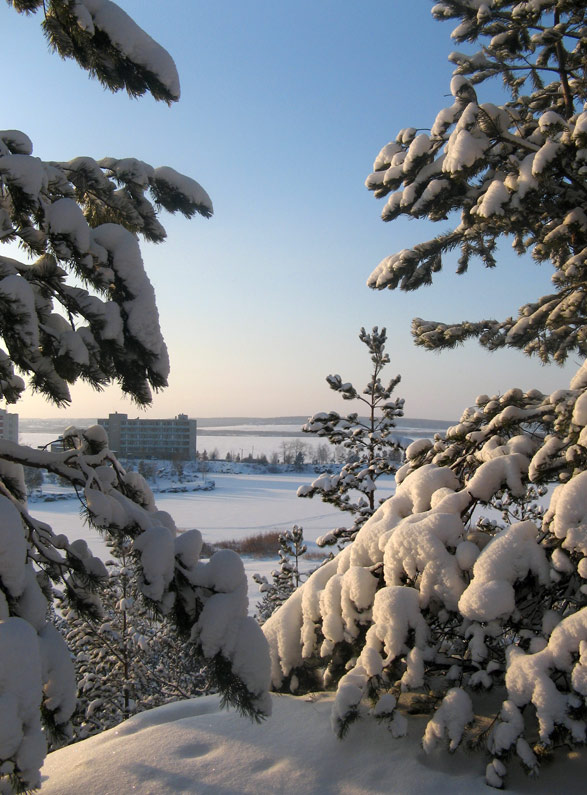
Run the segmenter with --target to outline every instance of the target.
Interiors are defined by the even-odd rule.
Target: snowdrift
[[[460,749],[452,755],[440,750],[426,756],[415,736],[421,736],[426,718],[414,719],[423,725],[403,739],[394,739],[388,731],[370,718],[352,726],[345,740],[339,741],[330,729],[332,694],[321,694],[316,697],[273,696],[273,716],[259,726],[231,710],[220,710],[218,696],[208,696],[162,707],[137,715],[107,732],[50,754],[42,771],[42,795],[125,795],[134,791],[143,795],[189,795],[209,793],[216,795],[306,794],[337,795],[445,795],[466,795],[496,792],[485,784],[483,758]],[[574,752],[551,766],[543,766],[539,779],[527,777],[518,766],[511,765],[507,782],[508,792],[543,794],[564,791],[568,795],[583,793],[587,772],[587,755]]]

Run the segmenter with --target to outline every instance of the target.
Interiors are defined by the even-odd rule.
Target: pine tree
[[[306,578],[300,570],[300,558],[308,551],[303,539],[303,528],[295,524],[292,529],[279,534],[279,568],[271,572],[271,582],[264,576],[254,573],[253,578],[258,584],[263,597],[257,606],[260,623],[266,621],[273,612],[284,603]]]
[[[24,469],[24,477],[28,495],[30,495],[33,491],[42,487],[44,480],[43,472],[37,469],[26,467]]]
[[[571,353],[587,354],[587,299],[585,293],[587,237],[585,151],[587,144],[587,99],[585,3],[565,0],[530,2],[447,0],[434,5],[432,12],[437,19],[456,19],[459,23],[452,35],[457,42],[482,43],[481,50],[473,54],[454,52],[449,57],[456,65],[451,85],[454,104],[439,111],[429,133],[411,127],[403,129],[378,155],[365,185],[379,197],[388,197],[381,217],[388,222],[402,215],[438,221],[449,219],[459,210],[458,225],[434,238],[384,258],[368,280],[371,288],[413,290],[432,281],[447,253],[460,249],[458,272],[464,274],[475,257],[488,267],[495,267],[497,240],[508,237],[518,255],[529,252],[537,263],[550,262],[555,269],[553,292],[521,307],[515,317],[448,324],[416,318],[412,326],[416,344],[432,349],[451,348],[468,338],[475,338],[490,351],[507,345],[538,356],[542,361],[564,362]],[[501,77],[509,99],[498,106],[479,98],[486,79]]]
[[[77,683],[77,707],[72,717],[73,737],[78,740],[112,727],[134,714],[175,700],[190,698],[201,694],[206,686],[204,666],[195,659],[191,645],[180,638],[167,622],[157,619],[140,598],[136,585],[136,567],[133,560],[131,543],[127,540],[122,548],[112,544],[115,559],[106,562],[109,576],[100,592],[103,615],[87,617],[65,603],[53,621],[62,633],[74,659]]]
[[[157,207],[189,217],[198,214],[208,218],[212,213],[211,199],[198,183],[168,167],[155,168],[137,159],[77,157],[68,162],[46,163],[33,156],[33,144],[24,133],[9,130],[0,133],[0,236],[3,242],[17,242],[34,261],[23,262],[5,257],[0,258],[2,321],[0,330],[6,349],[0,357],[0,394],[8,403],[17,400],[25,385],[14,369],[29,375],[32,387],[60,406],[70,402],[69,384],[81,379],[98,389],[115,380],[140,406],[151,403],[151,390],[166,386],[169,369],[168,354],[159,326],[153,289],[144,270],[136,234],[156,243],[165,239],[166,232],[158,218]],[[124,86],[134,95],[162,85],[153,95],[170,101],[173,93],[180,94],[177,74],[171,57],[112,2],[74,3],[63,0],[45,4],[44,28],[52,45],[63,55],[67,33],[73,36],[70,53],[114,90]],[[12,3],[18,11],[32,11],[43,3]]]
[[[61,453],[39,451],[0,439],[0,791],[27,791],[40,785],[39,771],[46,752],[46,736],[67,738],[75,701],[75,672],[66,643],[46,615],[56,597],[65,612],[105,622],[100,593],[109,573],[81,540],[71,542],[34,517],[27,507],[22,465],[57,475],[77,489],[88,517],[118,549],[126,548],[132,560],[133,599],[182,635],[195,657],[209,660],[210,677],[228,702],[257,719],[268,713],[266,645],[256,622],[247,616],[246,579],[240,559],[228,549],[200,562],[202,539],[196,530],[180,535],[168,514],[157,511],[150,489],[138,473],[125,472],[110,450],[104,430],[97,425],[81,433],[71,428],[68,447]],[[213,212],[209,197],[199,184],[168,167],[156,168],[136,159],[78,157],[68,162],[46,162],[33,156],[32,141],[21,131],[0,131],[0,241],[18,242],[24,254],[20,260],[0,256],[0,397],[12,404],[26,388],[21,375],[28,375],[31,386],[59,406],[70,402],[69,384],[81,379],[98,389],[114,381],[139,405],[150,404],[153,391],[165,387],[170,363],[159,325],[153,290],[143,266],[137,237],[160,242],[166,237],[157,209],[207,217]],[[169,103],[179,97],[179,79],[171,57],[110,0],[8,0],[16,12],[33,14],[42,7],[48,42],[64,57],[72,57],[111,90],[125,89],[134,96],[147,92]],[[258,667],[251,666],[251,649],[258,649]]]
[[[482,396],[443,437],[416,441],[406,449],[407,463],[396,473],[397,490],[359,531],[355,540],[307,580],[262,626],[271,648],[273,686],[285,692],[337,688],[332,721],[336,731],[342,738],[354,721],[370,713],[397,737],[406,733],[412,712],[432,712],[422,740],[427,753],[447,738],[451,751],[466,740],[488,755],[486,775],[489,784],[502,787],[508,764],[516,759],[530,772],[538,772],[541,762],[561,746],[585,743],[587,723],[584,707],[587,633],[587,362],[566,388],[548,396],[534,390],[509,389],[504,395]]]
[[[426,753],[443,743],[453,752],[465,740],[487,755],[486,780],[493,787],[503,787],[508,764],[518,763],[532,773],[563,744],[572,747],[587,740],[587,500],[587,366],[584,362],[568,386],[547,396],[536,390],[509,389],[502,395],[481,395],[446,434],[408,446],[405,465],[396,473],[397,491],[364,525],[353,542],[305,582],[263,626],[271,647],[273,687],[290,690],[292,680],[306,688],[336,687],[332,724],[342,738],[354,721],[370,713],[396,736],[405,734],[413,712],[431,713],[421,741]],[[429,136],[409,127],[381,152],[367,184],[379,197],[394,191],[383,210],[386,221],[403,213],[440,221],[460,209],[460,224],[452,231],[385,259],[371,278],[372,286],[411,289],[430,282],[445,253],[459,246],[461,273],[474,255],[493,267],[498,237],[511,234],[518,252],[531,251],[536,261],[550,260],[555,268],[555,293],[521,309],[518,319],[446,325],[415,320],[416,343],[432,348],[450,347],[472,335],[489,349],[509,345],[560,362],[572,352],[585,356],[585,268],[587,221],[585,214],[585,152],[587,128],[585,58],[585,3],[448,0],[433,7],[435,17],[457,19],[456,41],[490,40],[474,55],[454,54],[453,107],[440,112]],[[511,99],[500,106],[477,103],[476,87],[491,76],[502,76]]]
[[[373,367],[370,380],[361,395],[349,382],[343,382],[340,375],[329,375],[326,379],[331,389],[339,393],[344,400],[359,400],[368,411],[367,417],[361,417],[356,411],[343,418],[338,412],[319,413],[310,418],[301,430],[327,439],[333,445],[344,450],[345,463],[337,474],[323,473],[309,485],[300,486],[297,496],[311,498],[317,495],[324,501],[352,514],[354,522],[351,528],[341,527],[329,532],[317,542],[321,545],[330,545],[339,542],[343,545],[354,538],[359,529],[378,507],[375,497],[377,479],[383,475],[395,473],[398,459],[401,455],[399,441],[392,435],[396,418],[403,416],[403,399],[391,400],[391,396],[401,377],[397,376],[384,385],[381,381],[381,373],[390,360],[385,350],[387,335],[386,329],[374,327],[370,335],[362,328],[358,337],[368,349]]]

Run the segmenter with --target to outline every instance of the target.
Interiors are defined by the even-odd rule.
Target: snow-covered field
[[[425,755],[418,742],[426,718],[413,720],[418,730],[398,740],[370,717],[352,726],[345,740],[338,740],[329,726],[333,695],[321,693],[312,699],[273,695],[273,715],[259,726],[231,711],[220,711],[218,696],[208,696],[165,706],[140,714],[113,729],[49,755],[42,771],[41,795],[127,795],[134,792],[147,795],[473,795],[497,792],[485,784],[485,757],[460,749],[453,754],[441,749]],[[518,765],[512,763],[506,784],[510,794],[557,795],[577,795],[584,793],[587,776],[587,756],[564,750],[557,764],[544,766],[538,779],[527,777]]]
[[[302,525],[306,541],[313,542],[326,531],[345,524],[348,517],[318,499],[301,499],[296,496],[297,487],[316,477],[309,473],[257,474],[228,474],[214,473],[209,476],[217,483],[215,490],[177,494],[155,494],[158,509],[169,512],[180,530],[196,528],[202,532],[204,540],[212,543],[225,540],[242,538],[260,533],[290,529],[293,524]],[[84,538],[93,552],[103,558],[109,555],[100,533],[86,525],[80,516],[80,503],[76,500],[61,500],[48,503],[43,502],[31,503],[31,511],[35,517],[50,525],[56,533],[65,533],[70,540]],[[249,581],[249,594],[252,608],[259,597],[258,587],[251,578],[254,573],[268,575],[276,565],[276,559],[243,558]],[[394,487],[393,479],[381,479],[380,496],[390,496]],[[314,567],[318,564],[314,561],[308,565]]]
[[[302,524],[306,539],[314,540],[326,530],[345,522],[339,511],[317,499],[302,499],[295,496],[299,486],[310,481],[316,475],[305,473],[261,474],[256,475],[240,474],[233,475],[214,473],[209,476],[216,482],[215,491],[186,494],[156,494],[157,506],[171,514],[179,528],[197,527],[202,533],[205,539],[212,542],[228,538],[238,538],[262,532],[287,529],[294,523]]]
[[[198,528],[206,541],[213,542],[277,530],[287,529],[296,523],[303,525],[305,538],[312,541],[327,530],[344,523],[345,515],[317,499],[301,499],[296,496],[297,488],[315,475],[298,473],[270,474],[228,474],[214,473],[209,476],[217,483],[215,490],[175,494],[155,493],[157,507],[170,513],[179,529]],[[55,531],[86,539],[96,553],[104,548],[100,535],[84,524],[79,515],[79,504],[75,499],[50,503],[32,503],[31,507],[35,516],[50,524]],[[389,480],[381,490],[382,496],[391,493],[393,483]]]
[[[460,795],[493,791],[485,785],[486,757],[459,749],[454,755],[438,750],[426,756],[419,743],[426,718],[412,719],[409,737],[396,740],[370,717],[352,727],[345,741],[337,740],[329,725],[333,695],[320,694],[309,698],[273,696],[273,716],[259,726],[231,711],[222,711],[215,695],[150,710],[103,734],[50,754],[44,767],[41,795],[110,795],[137,792],[147,795],[269,793],[308,795],[316,793],[418,795]],[[318,500],[300,499],[295,495],[299,486],[312,480],[313,473],[247,474],[209,473],[216,484],[215,490],[174,494],[156,492],[157,507],[170,513],[180,529],[198,528],[209,543],[302,525],[309,543],[327,530],[345,523],[346,516]],[[570,750],[552,766],[544,765],[539,779],[528,779],[518,765],[512,764],[505,784],[509,792],[542,795],[561,792],[572,795],[586,791],[587,755]],[[85,538],[97,554],[108,555],[102,538],[81,521],[78,500],[62,500],[50,503],[31,501],[31,513],[72,538]],[[251,576],[255,571],[268,576],[276,560],[244,559],[252,613],[260,596]],[[393,480],[381,481],[381,497],[394,492]],[[559,787],[564,768],[564,788]]]

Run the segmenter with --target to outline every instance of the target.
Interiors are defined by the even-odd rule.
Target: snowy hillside
[[[273,716],[259,726],[231,711],[220,711],[218,697],[210,696],[170,705],[135,716],[118,727],[90,739],[50,754],[42,771],[43,780],[41,795],[125,795],[134,791],[143,795],[276,795],[384,795],[467,795],[496,792],[485,784],[483,757],[459,750],[451,756],[443,750],[425,756],[415,734],[398,740],[371,719],[351,728],[346,739],[340,742],[329,728],[332,697],[323,693],[315,699],[273,695]],[[544,766],[538,779],[528,777],[512,764],[507,783],[508,793],[561,794],[560,777],[564,769],[564,795],[582,794],[587,773],[587,755],[569,752],[555,764]]]

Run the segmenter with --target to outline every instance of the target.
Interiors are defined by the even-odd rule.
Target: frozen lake
[[[273,531],[283,531],[297,524],[303,527],[305,541],[312,542],[329,530],[352,523],[352,517],[317,499],[301,499],[295,495],[299,486],[310,482],[316,476],[313,472],[268,474],[231,474],[209,473],[216,484],[215,490],[178,494],[154,493],[158,508],[167,511],[180,529],[199,528],[205,540],[212,543]],[[223,456],[227,450],[242,455],[281,452],[283,444],[292,442],[292,436],[255,435],[255,430],[278,434],[296,427],[291,425],[247,425],[222,426],[222,435],[213,435],[216,429],[210,428],[198,440],[198,448],[212,450],[216,447]],[[80,515],[80,504],[76,499],[51,502],[31,502],[29,507],[33,516],[49,524],[56,533],[64,533],[70,540],[84,538],[94,553],[105,559],[109,554],[103,538],[85,523]],[[20,442],[35,447],[46,445],[60,435],[54,431],[36,430],[20,432]],[[276,560],[244,559],[249,578],[253,572],[268,573],[276,566]],[[395,485],[393,478],[380,478],[377,496],[386,497],[393,493]],[[314,447],[325,440],[305,435],[299,439]],[[256,601],[257,586],[251,582],[251,600]],[[250,431],[245,435],[239,435],[243,430]]]
[[[295,495],[299,486],[310,482],[317,475],[308,472],[269,474],[231,474],[209,473],[216,484],[215,490],[178,494],[154,493],[158,509],[169,512],[179,529],[199,528],[205,540],[212,543],[225,540],[236,539],[260,533],[290,529],[295,524],[303,526],[305,541],[312,542],[329,530],[352,523],[352,517],[317,499],[301,499]],[[80,515],[80,503],[76,500],[63,500],[52,503],[31,502],[29,506],[32,515],[50,525],[56,533],[64,533],[71,540],[82,538],[86,540],[93,552],[104,559],[108,558],[108,550],[102,537],[85,523]],[[254,425],[223,427],[221,436],[212,435],[216,429],[211,428],[198,439],[198,450],[217,448],[223,457],[228,450],[242,455],[281,452],[283,445],[292,442],[292,436],[254,435]],[[258,587],[252,580],[252,574],[258,572],[268,576],[276,566],[276,559],[263,560],[243,558],[249,580],[249,593],[252,605],[259,599]],[[38,430],[20,433],[21,442],[35,447],[44,445],[57,438],[58,433]],[[377,497],[387,497],[394,492],[395,484],[393,478],[380,478]],[[268,425],[256,427],[277,434],[291,429],[291,425]],[[325,440],[305,435],[299,439],[314,447]],[[250,431],[245,435],[238,435],[244,429]]]
[[[318,499],[301,499],[296,496],[298,487],[310,481],[313,475],[309,473],[257,474],[214,474],[210,476],[216,482],[216,490],[175,494],[155,494],[157,507],[171,514],[179,529],[198,528],[205,539],[210,542],[243,537],[258,533],[287,529],[296,524],[303,526],[305,539],[313,541],[327,530],[344,524],[348,516]],[[50,524],[56,532],[64,532],[72,538],[83,537],[92,545],[102,545],[100,536],[85,525],[79,515],[79,504],[75,499],[51,503],[33,502],[29,506],[34,516]],[[393,478],[380,479],[381,486],[377,492],[381,497],[391,495],[394,485]]]
[[[312,542],[328,530],[350,523],[350,517],[318,499],[303,499],[296,496],[297,488],[312,479],[311,473],[257,474],[215,474],[211,476],[216,484],[216,490],[181,494],[155,494],[157,507],[170,513],[179,529],[198,528],[206,541],[212,542],[244,537],[274,530],[282,531],[296,524],[303,526],[305,540]],[[29,508],[33,516],[49,524],[55,532],[66,534],[70,540],[84,538],[94,553],[103,558],[108,557],[108,551],[101,536],[82,521],[79,511],[80,507],[78,500],[65,500],[52,503],[30,502]],[[251,580],[253,572],[268,574],[276,565],[276,561],[244,558],[245,568],[249,577],[249,594],[253,604],[258,598],[257,585]],[[393,478],[382,478],[377,493],[381,497],[386,497],[394,492]]]

